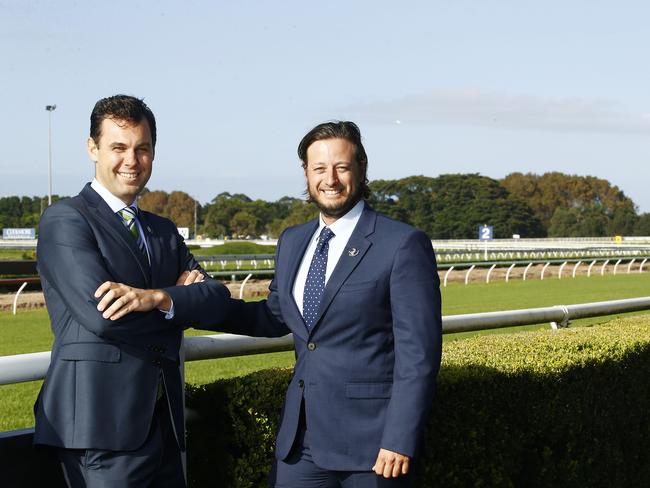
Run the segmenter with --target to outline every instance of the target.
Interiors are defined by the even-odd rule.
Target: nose
[[[123,164],[130,166],[136,166],[138,163],[138,157],[137,153],[135,149],[125,151],[123,162]]]
[[[330,187],[332,187],[338,183],[338,177],[336,168],[333,166],[327,168],[326,175],[326,184]]]

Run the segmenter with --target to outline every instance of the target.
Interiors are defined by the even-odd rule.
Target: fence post
[[[598,260],[593,260],[590,264],[588,268],[587,276],[590,277],[591,275],[591,271],[593,267],[597,261]]]
[[[13,305],[13,315],[16,315],[17,305],[18,298],[20,294],[26,286],[29,283],[25,282],[24,282],[19,289],[16,294],[14,298]]]
[[[475,265],[471,265],[471,266],[468,270],[465,277],[465,285],[469,284],[468,283],[469,278],[470,274],[475,267]]]
[[[574,278],[576,277],[576,273],[577,269],[580,265],[582,262],[583,261],[578,261],[574,267],[572,273],[572,277]]]
[[[443,288],[447,286],[447,283],[448,277],[450,273],[454,268],[453,264],[447,271],[444,276]]]
[[[600,271],[601,276],[604,276],[605,269],[610,260],[608,258],[603,264],[601,268],[601,273]]]
[[[493,264],[489,270],[486,276],[486,283],[488,283],[489,285],[490,280],[490,276],[492,272],[496,266],[496,264]]]
[[[544,275],[546,270],[550,264],[550,261],[544,265],[544,266],[541,272],[541,276],[540,279],[542,280],[544,279]]]
[[[244,288],[248,280],[251,278],[252,274],[249,273],[246,277],[242,283],[242,284],[240,288],[239,297],[241,300],[243,297]]]

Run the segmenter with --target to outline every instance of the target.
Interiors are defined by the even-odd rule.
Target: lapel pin
[[[147,227],[147,231],[150,233],[152,233],[152,229],[148,226]]]
[[[352,248],[348,249],[348,255],[351,257],[357,256],[359,254],[359,250],[355,248]]]

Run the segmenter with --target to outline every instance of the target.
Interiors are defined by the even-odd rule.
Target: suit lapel
[[[314,327],[310,330],[310,336],[319,327],[321,318],[329,306],[343,284],[349,276],[359,264],[370,247],[373,243],[366,237],[374,232],[376,217],[376,213],[366,204],[363,212],[353,232],[326,285]]]
[[[302,327],[298,327],[294,332],[300,334],[305,340],[307,337],[307,329],[293,294],[294,285],[299,268],[310,241],[314,233],[318,227],[318,219],[306,225],[297,234],[294,238],[292,244],[290,241],[288,252],[289,256],[296,256],[296,259],[288,259],[287,279],[284,282],[284,288],[283,293],[287,295],[291,304],[291,309],[302,324]]]
[[[141,272],[144,278],[147,288],[151,288],[151,274],[150,267],[145,256],[140,251],[135,240],[118,216],[114,213],[102,198],[87,184],[80,194],[88,203],[88,207],[95,214],[96,218],[104,223],[106,228],[110,229],[111,231],[130,253],[138,265]]]

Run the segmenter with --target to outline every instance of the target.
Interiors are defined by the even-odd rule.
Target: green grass
[[[442,288],[443,304],[443,315],[450,315],[555,306],[639,297],[650,295],[650,274],[635,274],[610,275],[559,279],[555,277],[543,280],[512,281],[508,283],[504,281],[465,285],[461,283],[449,283],[446,288]],[[452,334],[444,336],[447,341],[476,335],[505,333],[515,331],[537,330],[548,328],[548,323],[483,331]],[[570,326],[582,326],[605,322],[617,317],[646,313],[645,311],[582,319],[571,322]]]
[[[6,249],[0,249],[0,261],[8,261],[31,260],[35,260],[35,250]]]
[[[575,278],[519,281],[472,284],[468,286],[452,282],[442,290],[444,315],[448,315],[560,305],[645,296],[650,295],[650,273],[629,275],[580,277]],[[0,311],[0,355],[7,355],[50,350],[52,340],[48,317],[45,310],[20,311],[16,316]],[[294,362],[293,352],[275,353],[190,362],[186,363],[186,380],[193,384],[206,384],[216,379],[243,375],[257,370],[274,367],[291,367]],[[0,431],[20,428],[33,425],[32,405],[40,387],[41,381],[12,385],[0,386]],[[497,333],[548,328],[547,324],[505,329],[445,335],[445,340],[455,340],[472,335]],[[572,326],[606,322],[611,316],[576,321]],[[185,335],[200,335],[213,333],[204,331],[188,330]]]
[[[252,242],[247,242],[238,241],[234,242],[225,242],[224,244],[205,248],[195,246],[191,246],[191,252],[196,256],[224,255],[225,254],[274,254],[276,249],[276,245],[263,245]]]

